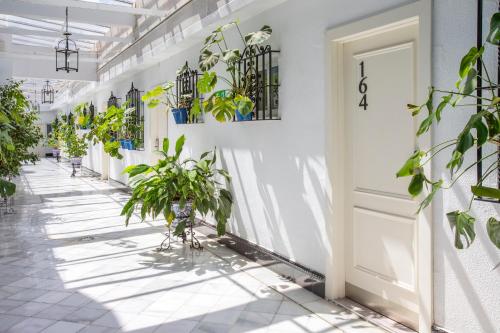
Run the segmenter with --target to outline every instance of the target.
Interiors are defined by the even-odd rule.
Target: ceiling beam
[[[63,35],[59,32],[51,31],[47,31],[27,29],[7,27],[0,27],[0,34],[18,35],[27,36],[37,36],[52,37],[61,39]],[[73,33],[71,37],[74,40],[91,40],[108,42],[127,43],[132,40],[129,38],[125,38],[109,36],[101,35],[82,34],[78,33]]]
[[[14,0],[2,0],[0,3],[0,13],[24,17],[40,19],[52,19],[64,22],[65,18],[65,11],[64,7],[56,7],[33,2],[33,3]],[[126,26],[131,27],[136,24],[136,19],[135,15],[117,12],[111,15],[109,12],[82,8],[70,8],[69,13],[69,22],[76,22],[90,24],[100,25],[108,27],[113,26]]]
[[[53,47],[33,46],[23,45],[19,45],[11,44],[6,51],[0,51],[0,58],[21,59],[36,59],[55,60],[55,51]],[[97,63],[98,61],[97,56],[95,52],[81,51],[79,53],[79,61],[84,62]]]
[[[30,3],[35,4],[41,4],[45,5],[62,7],[79,8],[117,13],[122,13],[134,15],[153,16],[159,17],[163,17],[167,15],[167,11],[153,9],[141,8],[137,8],[129,6],[124,6],[82,1],[70,0],[16,0],[18,1]]]

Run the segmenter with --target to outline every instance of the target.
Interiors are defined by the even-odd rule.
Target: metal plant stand
[[[191,221],[190,217],[192,208],[190,203],[185,205],[184,209],[180,210],[179,207],[174,205],[173,210],[176,211],[176,218],[165,234],[165,238],[162,242],[157,250],[160,252],[167,251],[171,249],[171,242],[174,235],[172,229],[172,225],[174,228],[181,223],[185,223],[186,227],[182,233],[176,237],[182,239],[182,243],[185,244],[190,241],[190,248],[192,249],[203,250],[203,247],[198,239],[197,239],[195,231],[193,229],[195,223]],[[189,236],[190,240],[187,240]]]

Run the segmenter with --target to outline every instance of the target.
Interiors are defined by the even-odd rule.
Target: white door
[[[414,328],[418,326],[417,274],[416,268],[417,220],[416,214],[418,203],[407,194],[408,181],[395,178],[397,170],[416,147],[415,135],[416,123],[406,109],[406,103],[416,103],[415,99],[417,78],[416,57],[418,45],[418,24],[412,24],[344,43],[343,50],[343,80],[345,132],[345,233],[346,296]]]

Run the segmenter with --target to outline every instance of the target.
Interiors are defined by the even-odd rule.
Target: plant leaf
[[[177,157],[179,157],[182,151],[185,141],[185,137],[186,136],[182,135],[177,139],[175,148],[176,156]]]
[[[168,154],[169,146],[169,140],[168,138],[164,138],[163,140],[162,147],[162,151],[166,154]]]
[[[397,178],[409,176],[413,175],[418,173],[419,172],[415,172],[420,168],[420,162],[422,157],[426,155],[424,151],[416,150],[410,157],[401,168],[397,173],[396,176]]]
[[[478,185],[476,186],[472,186],[471,188],[471,192],[475,195],[479,197],[486,197],[491,198],[500,199],[500,190],[496,188],[487,187]]]
[[[408,187],[408,192],[414,197],[418,196],[422,191],[423,189],[423,185],[425,180],[425,176],[420,173],[413,176],[411,181]]]
[[[202,49],[199,59],[199,66],[202,71],[208,71],[214,67],[218,62],[220,58],[220,54],[214,53],[210,50],[208,49],[204,49],[203,51]]]
[[[272,31],[271,27],[267,25],[264,25],[259,31],[250,33],[245,36],[244,38],[247,45],[257,45],[262,43],[267,40],[271,37]]]
[[[455,247],[459,249],[463,249],[464,245],[462,239],[463,239],[467,242],[466,249],[471,245],[475,238],[475,233],[474,228],[475,218],[464,212],[456,211],[452,211],[454,212],[447,213],[447,217],[450,224],[451,229],[454,230],[455,236]]]
[[[490,29],[489,33],[487,37],[487,41],[492,44],[496,45],[500,45],[500,13],[496,12],[492,17],[490,23]]]
[[[443,183],[443,180],[440,180],[432,184],[431,192],[428,195],[421,203],[417,212],[418,213],[419,213],[429,205],[432,201],[434,197],[437,192],[441,187]]]
[[[487,222],[487,232],[490,239],[495,246],[499,249],[500,249],[500,221],[499,221],[492,217],[490,217]]]

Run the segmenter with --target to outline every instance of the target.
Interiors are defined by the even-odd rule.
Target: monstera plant
[[[217,28],[206,38],[199,57],[199,67],[203,73],[197,84],[197,88],[200,94],[212,94],[200,104],[198,99],[194,101],[191,113],[196,115],[202,112],[211,113],[219,122],[230,121],[237,112],[244,117],[248,115],[254,110],[255,104],[251,97],[253,94],[255,78],[257,77],[256,66],[239,66],[240,61],[245,57],[257,54],[261,45],[271,37],[272,31],[271,27],[265,25],[258,31],[243,35],[239,27],[238,21],[234,21]],[[235,33],[240,42],[240,47],[230,47],[226,36],[231,28]],[[217,74],[213,67],[222,62],[225,67],[225,75]],[[215,90],[219,82],[225,87]]]
[[[492,200],[500,200],[500,190],[496,187],[489,187],[484,184],[488,176],[497,172],[499,168],[498,149],[500,145],[500,97],[497,93],[499,79],[493,80],[487,67],[482,60],[485,48],[491,46],[497,49],[500,45],[500,13],[496,13],[491,17],[490,30],[486,44],[479,48],[472,47],[462,59],[459,67],[458,80],[455,87],[451,89],[441,89],[434,87],[430,87],[427,101],[421,105],[408,105],[409,110],[414,117],[425,109],[427,113],[426,117],[421,123],[416,133],[417,137],[429,131],[432,125],[441,121],[446,110],[455,111],[464,107],[468,108],[475,107],[481,110],[471,116],[455,139],[442,142],[432,147],[427,151],[418,150],[413,153],[397,173],[397,177],[412,177],[407,191],[414,197],[420,194],[426,185],[429,189],[429,193],[421,203],[419,211],[430,204],[439,190],[452,188],[460,178],[479,163],[486,164],[485,172],[470,189],[471,195],[470,203],[466,211],[455,210],[446,214],[454,234],[454,243],[456,248],[461,249],[468,247],[474,240],[476,235],[474,230],[476,219],[470,211],[475,198],[488,198]],[[428,179],[423,172],[423,166],[436,160],[436,156],[446,152],[450,153],[450,158],[446,165],[451,175],[451,182],[445,185],[444,179]],[[490,216],[486,223],[487,231],[490,239],[496,247],[500,249],[500,223],[496,216]],[[485,151],[492,151],[473,163],[464,164],[464,155],[475,147],[485,147]],[[482,81],[484,97],[477,97],[478,80]],[[482,65],[483,75],[479,76],[475,67],[478,62]],[[433,107],[436,100],[440,100],[436,108]],[[493,146],[489,150],[486,146]]]

